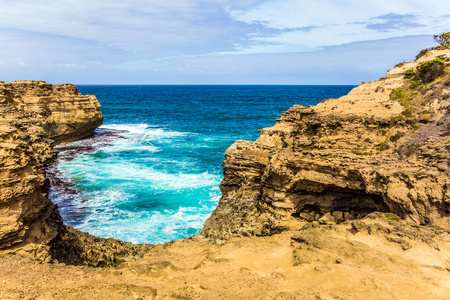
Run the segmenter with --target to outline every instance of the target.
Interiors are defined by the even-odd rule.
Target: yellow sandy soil
[[[196,237],[158,246],[140,258],[131,260],[117,267],[97,268],[40,263],[17,255],[6,255],[0,258],[0,299],[450,299],[450,235],[446,232],[430,244],[419,239],[402,238],[413,247],[405,251],[398,242],[389,241],[386,233],[361,231],[353,234],[349,223],[337,225],[322,225],[302,231],[290,231],[269,237],[251,237],[233,238],[223,245],[216,245]],[[307,238],[305,243],[299,243],[290,238],[297,233]],[[376,225],[382,222],[366,220],[367,225],[371,222]],[[384,223],[384,228],[390,228],[390,224]]]

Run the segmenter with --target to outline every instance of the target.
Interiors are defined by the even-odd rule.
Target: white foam
[[[158,243],[162,243],[187,236],[199,232],[204,222],[210,215],[210,209],[206,210],[202,207],[183,207],[175,211],[167,210],[162,213],[158,211],[146,212],[139,212],[119,211],[111,208],[108,213],[94,214],[85,219],[84,223],[76,227],[77,229],[90,232],[92,234],[104,237],[113,237],[136,243],[143,243],[147,242]]]
[[[146,124],[110,124],[106,125],[103,125],[99,128],[104,129],[112,129],[116,130],[125,131],[133,135],[140,135],[148,139],[168,138],[179,137],[188,135],[192,135],[193,133],[184,132],[170,131],[164,129],[157,126]]]
[[[127,139],[119,139],[113,142],[112,144],[102,148],[103,151],[110,153],[124,151],[144,151],[154,153],[162,150],[158,147],[151,143],[154,142],[174,142],[171,140],[190,135],[196,135],[196,134],[185,132],[170,131],[156,126],[145,124],[110,124],[99,127],[104,130],[110,129],[124,131],[121,135],[125,136]]]
[[[146,152],[155,153],[162,150],[160,148],[153,145],[141,145],[135,141],[131,140],[127,140],[123,141],[116,141],[114,144],[107,147],[102,148],[102,151],[110,153],[118,152],[131,151],[141,151]]]
[[[75,183],[80,180],[87,180],[93,183],[104,181],[106,183],[111,180],[134,181],[137,185],[142,184],[146,184],[151,185],[154,190],[173,190],[199,188],[204,187],[216,190],[221,178],[221,174],[211,174],[207,172],[199,173],[185,173],[181,172],[175,173],[167,173],[163,171],[156,170],[152,167],[133,163],[127,160],[120,160],[113,157],[102,161],[100,164],[92,161],[89,157],[81,157],[74,160],[60,163],[60,168],[67,170],[69,172],[63,172],[66,178],[70,179]]]
[[[195,134],[184,132],[169,131],[159,127],[146,124],[112,124],[102,126],[102,129],[111,129],[125,131],[119,134],[125,138],[112,139],[110,144],[103,146],[93,153],[82,155],[70,161],[60,161],[58,167],[65,177],[75,184],[80,193],[73,196],[73,208],[86,211],[76,228],[98,236],[119,238],[128,241],[141,243],[145,242],[160,243],[184,237],[199,231],[218,201],[220,192],[218,187],[222,176],[219,172],[200,171],[195,157],[181,155],[171,156],[174,151],[189,151],[194,148],[207,147],[202,137]],[[167,207],[173,208],[162,211],[142,208],[134,201],[145,201],[145,197],[138,199],[137,194],[148,194],[151,202],[154,194],[157,206],[159,201],[166,201]],[[198,145],[191,139],[191,135],[196,135],[195,140],[201,140]],[[188,195],[181,199],[175,196],[179,194]],[[167,155],[163,152],[160,156],[159,151],[172,151]],[[171,150],[171,148],[184,148],[189,150]],[[168,192],[168,197],[161,196]],[[195,198],[197,194],[201,199]],[[82,188],[87,186],[89,190]],[[176,209],[180,205],[186,205]]]

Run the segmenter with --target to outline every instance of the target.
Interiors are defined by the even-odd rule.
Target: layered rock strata
[[[33,124],[43,128],[49,138],[54,140],[58,144],[66,143],[80,139],[93,134],[94,129],[101,125],[103,121],[103,117],[100,111],[100,104],[94,95],[82,95],[76,87],[71,84],[52,85],[41,81],[16,81],[12,83],[0,82],[0,92],[4,101],[11,103],[17,107],[18,111],[29,114],[27,115],[33,119]]]
[[[218,240],[244,235],[270,235],[297,226],[304,221],[318,221],[323,224],[359,219],[374,212],[387,212],[396,214],[410,223],[438,226],[450,230],[449,160],[450,150],[450,69],[446,66],[450,60],[450,50],[431,51],[413,63],[401,63],[387,73],[386,77],[374,82],[364,83],[343,97],[324,101],[313,107],[294,106],[282,115],[274,127],[262,129],[260,138],[256,142],[238,141],[227,150],[224,163],[224,179],[221,185],[222,197],[217,208],[205,224],[201,235]],[[44,168],[55,160],[53,144],[61,144],[90,135],[103,122],[96,96],[84,96],[72,85],[53,86],[43,82],[0,82],[0,251],[25,253],[43,261],[58,260],[65,263],[98,266],[112,265],[131,255],[142,255],[153,246],[138,246],[111,239],[101,239],[64,226],[56,206],[46,197],[48,189]]]
[[[282,115],[273,127],[260,130],[261,135],[256,142],[237,141],[228,149],[223,163],[224,177],[220,187],[223,195],[217,208],[206,222],[201,234],[216,239],[225,239],[235,235],[267,235],[281,230],[295,220],[333,220],[338,222],[360,218],[374,211],[391,212],[410,222],[418,224],[430,224],[450,229],[450,181],[449,177],[450,127],[450,69],[444,65],[450,61],[450,50],[431,51],[413,63],[401,63],[388,72],[387,76],[376,81],[362,84],[343,97],[324,101],[315,106],[306,107],[295,105]],[[443,68],[430,84],[421,80],[422,66],[439,63]]]
[[[64,226],[56,205],[47,198],[48,184],[45,175],[45,167],[54,162],[56,157],[52,145],[65,143],[93,134],[95,128],[102,124],[102,115],[100,111],[100,105],[95,96],[84,96],[71,84],[53,85],[40,81],[17,81],[12,83],[0,82],[0,250],[8,252],[17,252],[27,254],[40,260],[49,261],[55,258],[68,263],[86,264],[95,266],[115,263],[121,255],[136,253],[135,246],[118,241],[97,238]]]

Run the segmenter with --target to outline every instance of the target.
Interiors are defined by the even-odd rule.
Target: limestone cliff
[[[282,115],[273,127],[260,130],[261,135],[256,142],[237,141],[228,149],[223,163],[224,178],[221,184],[222,197],[217,208],[206,222],[201,234],[216,239],[225,239],[233,235],[269,235],[289,227],[289,223],[298,219],[344,221],[362,217],[374,211],[391,212],[412,223],[436,225],[450,230],[450,181],[449,177],[450,125],[450,72],[447,66],[450,59],[450,50],[431,51],[415,62],[399,64],[384,77],[376,81],[362,84],[343,97],[324,101],[313,107],[294,106]]]
[[[294,106],[282,115],[274,127],[261,130],[261,137],[255,142],[238,141],[227,150],[223,165],[225,176],[221,186],[223,194],[218,207],[204,226],[202,235],[216,240],[231,238],[223,245],[198,236],[161,245],[134,245],[112,239],[98,238],[63,225],[56,206],[46,197],[47,189],[44,168],[55,160],[52,144],[67,142],[90,134],[101,121],[99,105],[94,96],[81,96],[76,88],[70,85],[52,86],[42,82],[0,83],[0,298],[13,299],[157,299],[161,298],[202,299],[363,299],[370,295],[375,299],[448,299],[450,260],[449,210],[450,86],[449,51],[432,51],[416,62],[399,64],[380,80],[363,84],[344,97],[324,101],[314,107]],[[438,225],[448,230],[432,226],[421,226],[416,224]]]
[[[12,83],[0,82],[0,241],[0,249],[21,249],[45,260],[49,249],[48,242],[57,236],[63,226],[57,208],[47,197],[47,187],[44,168],[55,160],[55,154],[52,148],[53,140],[60,144],[92,134],[94,129],[102,123],[102,115],[100,111],[100,106],[95,96],[82,96],[75,86],[68,84],[54,86],[41,81],[17,81]]]
[[[94,129],[101,125],[103,121],[103,117],[100,111],[100,105],[94,95],[82,95],[76,87],[71,84],[52,85],[41,81],[16,81],[12,83],[0,82],[0,91],[4,100],[15,105],[19,112],[27,113],[29,117],[33,118],[33,124],[43,128],[49,138],[54,140],[58,144],[65,143],[77,140],[93,134]]]

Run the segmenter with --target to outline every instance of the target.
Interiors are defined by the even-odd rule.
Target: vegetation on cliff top
[[[450,95],[447,91],[450,84],[450,71],[448,67],[449,59],[446,55],[441,55],[434,58],[416,65],[416,67],[410,68],[403,73],[405,80],[404,84],[391,92],[391,99],[401,104],[404,108],[402,114],[392,119],[392,124],[403,124],[415,132],[425,124],[430,124],[437,121],[436,111],[432,109],[432,103],[438,99],[443,100],[449,99]],[[416,153],[419,147],[418,143],[412,142],[405,146],[405,145],[395,150],[403,157],[408,157]],[[440,39],[441,43],[440,50],[444,47],[448,47],[450,32],[439,36],[435,36],[435,40]]]
[[[440,45],[434,47],[423,49],[422,49],[416,57],[416,60],[423,56],[429,51],[437,49],[443,49],[450,48],[450,32],[446,32],[439,35],[434,35],[434,41]]]

